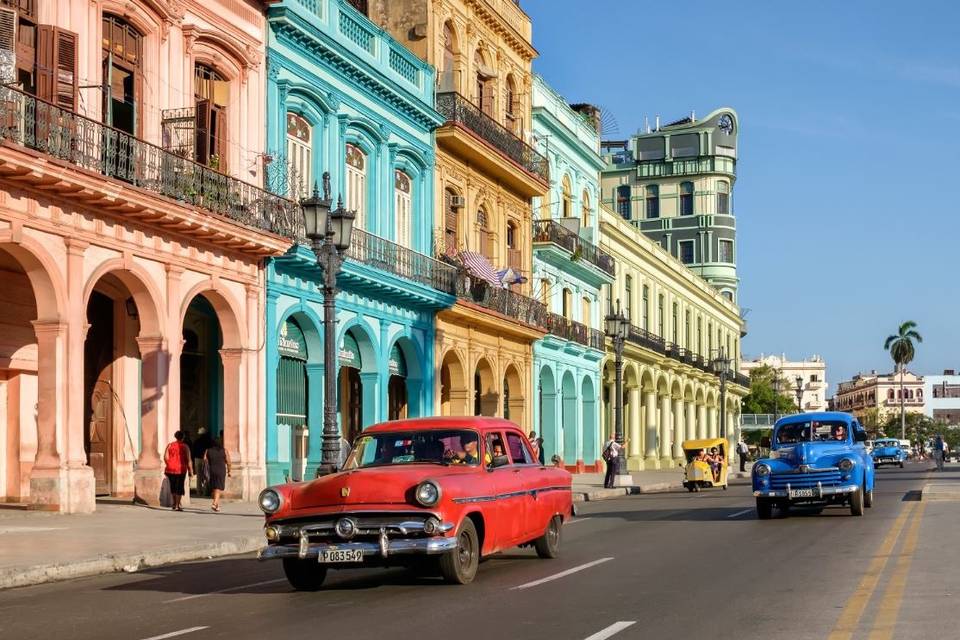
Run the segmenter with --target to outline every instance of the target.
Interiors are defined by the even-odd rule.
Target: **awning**
[[[485,281],[494,286],[503,287],[503,284],[497,272],[486,257],[477,252],[459,252],[459,256],[464,266],[470,275]]]

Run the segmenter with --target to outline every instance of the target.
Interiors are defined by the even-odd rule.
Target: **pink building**
[[[264,303],[263,258],[284,253],[296,214],[293,204],[259,189],[269,157],[264,154],[264,20],[262,3],[245,0],[4,0],[0,5],[0,77],[20,89],[0,88],[0,500],[67,512],[92,512],[96,495],[125,496],[156,504],[162,487],[162,451],[175,430],[221,432],[235,467],[227,492],[239,497],[254,497],[264,480]]]

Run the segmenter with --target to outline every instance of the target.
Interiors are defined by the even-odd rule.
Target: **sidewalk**
[[[0,589],[23,586],[122,571],[134,572],[144,568],[255,551],[263,545],[262,514],[255,503],[223,503],[221,513],[211,512],[209,499],[194,498],[181,514],[164,509],[107,500],[98,502],[96,512],[89,515],[66,515],[43,512],[0,509]],[[633,472],[634,486],[611,489],[603,489],[603,473],[573,475],[574,502],[619,498],[627,495],[682,490],[682,470]]]

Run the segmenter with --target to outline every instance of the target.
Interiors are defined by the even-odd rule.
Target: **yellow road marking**
[[[916,506],[917,502],[908,502],[892,526],[879,548],[857,588],[848,600],[828,640],[850,640],[877,585],[898,538],[908,518]]]
[[[878,606],[878,611],[874,621],[874,625],[869,636],[869,640],[888,640],[892,638],[895,628],[910,567],[918,540],[921,521],[925,507],[925,503],[921,503],[915,514],[905,537],[902,549],[893,573]]]

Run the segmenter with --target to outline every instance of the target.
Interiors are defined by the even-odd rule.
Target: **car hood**
[[[892,456],[898,455],[901,450],[901,448],[897,446],[884,446],[882,447],[876,447],[872,450],[874,455]]]
[[[413,464],[402,467],[387,466],[358,469],[332,474],[297,486],[291,492],[291,508],[295,510],[323,507],[336,507],[351,508],[362,505],[392,505],[403,504],[418,506],[413,497],[413,490],[422,480],[433,479],[443,488],[445,478],[475,472],[477,468],[460,465],[447,467],[427,464]]]

